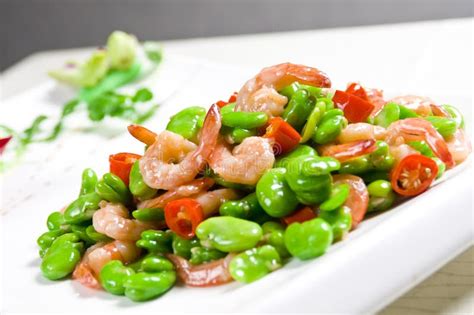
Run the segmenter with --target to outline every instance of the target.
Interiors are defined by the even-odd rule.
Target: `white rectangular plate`
[[[141,152],[142,146],[125,133],[126,122],[108,119],[102,123],[92,125],[82,114],[68,120],[69,130],[54,143],[33,145],[22,163],[1,177],[0,211],[2,232],[1,236],[2,291],[3,311],[7,312],[129,312],[247,312],[269,311],[276,312],[348,313],[366,313],[378,310],[427,276],[472,243],[472,163],[468,161],[450,173],[448,178],[417,198],[408,201],[390,211],[365,221],[343,241],[332,246],[327,254],[317,259],[305,262],[293,260],[280,270],[250,285],[231,284],[213,288],[188,288],[177,286],[161,298],[145,303],[132,303],[128,299],[85,288],[70,280],[52,282],[44,279],[40,273],[36,238],[46,230],[45,222],[49,213],[59,209],[75,198],[80,184],[80,174],[85,167],[93,167],[99,174],[108,170],[107,155],[122,151]],[[167,56],[163,64],[154,76],[136,86],[150,86],[162,105],[153,119],[145,125],[156,131],[163,130],[169,117],[180,109],[192,105],[209,105],[219,99],[225,99],[252,75],[248,70],[176,56]],[[7,123],[19,129],[27,126],[36,115],[43,113],[55,116],[66,98],[53,83],[49,82],[7,101],[0,105],[0,123]],[[456,99],[450,99],[470,118],[470,95],[461,95]]]

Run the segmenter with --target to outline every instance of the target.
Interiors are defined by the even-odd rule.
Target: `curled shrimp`
[[[214,286],[224,284],[233,281],[233,279],[229,271],[229,265],[231,261],[235,256],[235,254],[229,254],[224,258],[199,265],[193,265],[185,259],[177,255],[171,254],[166,255],[173,263],[176,266],[178,278],[186,285],[196,287]]]
[[[430,105],[435,105],[434,101],[427,97],[418,96],[412,95],[406,95],[404,96],[400,96],[393,98],[389,101],[397,104],[402,105],[412,110],[419,115],[424,117],[432,114],[432,106]]]
[[[83,285],[91,288],[100,289],[101,287],[99,280],[100,271],[105,264],[112,260],[119,260],[125,263],[133,262],[140,254],[140,249],[136,246],[134,242],[120,241],[116,240],[109,243],[98,243],[87,249],[81,261],[76,267],[73,273],[72,277],[77,280]]]
[[[135,241],[139,239],[142,232],[149,229],[157,228],[157,225],[149,222],[144,222],[129,218],[129,211],[122,204],[116,203],[109,203],[102,200],[100,204],[101,209],[97,210],[93,215],[93,226],[96,231],[116,240],[129,241]]]
[[[409,118],[407,119],[400,120],[391,124],[387,130],[386,142],[391,146],[393,145],[397,146],[410,141],[425,141],[429,146],[435,155],[443,161],[449,169],[455,166],[455,162],[444,139],[435,129],[430,122],[420,118]]]
[[[456,164],[462,163],[468,156],[471,153],[472,149],[471,143],[465,134],[463,130],[459,128],[454,134],[447,139],[447,143],[448,149],[452,156]]]
[[[368,89],[365,89],[367,96],[368,100],[374,105],[374,109],[370,115],[372,117],[376,116],[383,108],[386,103],[386,102],[383,97],[383,91],[380,89],[370,88],[366,88]]]
[[[152,188],[169,190],[187,183],[193,180],[199,172],[206,164],[206,162],[216,144],[221,124],[221,119],[218,106],[213,105],[207,113],[200,136],[200,142],[198,146],[179,135],[168,131],[164,131],[157,135],[154,144],[150,146],[143,156],[140,160],[140,169],[145,183]]]
[[[214,180],[210,178],[199,178],[201,179],[196,179],[187,184],[168,191],[159,196],[152,199],[143,201],[139,203],[138,208],[161,208],[165,207],[168,202],[178,199],[186,197],[192,197],[197,195],[208,190],[214,184]]]
[[[356,141],[369,140],[371,139],[376,140],[382,140],[385,138],[387,131],[386,129],[380,126],[373,125],[366,123],[354,123],[352,124],[348,124],[341,132],[337,139],[340,144],[348,143]]]
[[[276,93],[286,86],[296,82],[318,87],[331,87],[331,82],[327,75],[318,69],[301,65],[287,63],[283,63],[262,69],[256,76],[245,83],[238,93],[235,110],[237,111],[260,112],[265,112],[270,116],[279,116],[283,113],[284,107],[288,101],[286,97]]]
[[[217,213],[221,204],[229,200],[234,200],[239,198],[239,194],[233,189],[227,188],[219,189],[203,193],[196,197],[195,200],[201,205],[203,213],[206,218]]]
[[[231,149],[228,144],[221,140],[217,145],[209,160],[209,165],[213,171],[225,180],[230,182],[251,185],[255,185],[266,170],[272,169],[275,159],[272,146],[272,140],[260,137],[249,137],[244,139],[242,143]]]

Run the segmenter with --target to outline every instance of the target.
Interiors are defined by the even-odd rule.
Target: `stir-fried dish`
[[[234,281],[249,283],[259,279],[279,268],[293,256],[304,261],[323,255],[333,243],[341,241],[370,213],[388,210],[400,200],[421,194],[446,171],[463,162],[471,152],[471,145],[465,134],[463,116],[454,106],[438,104],[426,97],[402,96],[386,100],[381,90],[366,88],[353,82],[344,90],[331,89],[331,82],[327,75],[316,68],[286,63],[265,68],[226,101],[218,101],[207,110],[202,107],[189,107],[172,116],[164,132],[157,133],[139,125],[128,126],[130,134],[145,145],[144,154],[120,153],[109,156],[110,172],[99,178],[92,169],[84,169],[79,197],[60,211],[51,213],[47,220],[48,231],[39,237],[41,271],[46,278],[56,280],[71,276],[84,285],[140,301],[156,298],[169,290],[177,283],[195,287],[215,286]]]

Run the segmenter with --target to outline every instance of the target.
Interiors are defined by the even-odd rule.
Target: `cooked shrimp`
[[[159,227],[157,225],[149,222],[144,222],[129,218],[129,211],[122,204],[116,203],[109,203],[105,201],[101,201],[100,205],[101,209],[97,210],[93,215],[93,225],[95,230],[100,233],[104,234],[113,239],[125,241],[135,241],[139,239],[142,232],[146,230]]]
[[[294,82],[320,87],[331,87],[331,82],[326,74],[315,68],[288,63],[280,64],[265,68],[253,78],[246,82],[239,92],[237,98],[235,110],[238,111],[261,112],[265,112],[270,116],[279,116],[283,113],[284,107],[288,101],[286,97],[277,93],[277,91]]]
[[[349,174],[339,174],[333,176],[334,184],[347,183],[350,187],[350,191],[349,195],[344,204],[344,206],[348,207],[351,211],[352,219],[352,229],[356,228],[356,227],[363,219],[366,213],[368,208],[369,198],[367,187],[361,177]]]
[[[218,106],[213,105],[208,112],[200,135],[200,142],[199,147],[187,140],[180,135],[168,131],[164,131],[157,135],[155,143],[151,145],[140,160],[140,169],[145,183],[152,188],[169,190],[180,186],[193,180],[199,172],[205,165],[207,160],[216,144],[221,124],[221,119]]]
[[[420,118],[409,118],[407,119],[400,120],[391,124],[387,130],[386,142],[392,146],[397,146],[410,141],[425,141],[429,146],[435,155],[443,161],[448,168],[455,167],[455,162],[444,139],[435,129],[430,122]]]
[[[462,163],[468,156],[472,152],[472,148],[470,140],[466,137],[464,132],[462,129],[458,129],[447,141],[448,149],[452,156],[456,164]]]
[[[219,189],[203,193],[195,198],[197,202],[201,205],[204,215],[204,217],[209,217],[217,212],[221,204],[229,200],[234,200],[239,198],[239,194],[235,190],[227,188],[222,188],[224,189]]]
[[[380,89],[371,88],[367,88],[366,91],[367,97],[372,104],[374,105],[374,109],[370,115],[372,117],[376,116],[382,109],[386,103],[386,102],[383,97],[383,91]]]
[[[209,165],[211,169],[225,180],[230,182],[251,185],[255,185],[266,170],[271,169],[274,163],[275,159],[272,146],[272,140],[260,137],[247,137],[243,142],[232,149],[225,141],[221,140],[217,145],[209,160]]]
[[[133,262],[140,254],[140,249],[135,244],[135,242],[120,241],[116,240],[106,244],[102,243],[98,243],[88,249],[84,255],[80,263],[76,267],[73,273],[73,278],[77,280],[85,286],[92,288],[100,288],[100,282],[98,281],[101,269],[107,263],[112,260],[119,260],[125,263]]]
[[[393,157],[396,163],[400,162],[403,158],[409,155],[415,154],[419,154],[419,152],[412,147],[406,144],[403,143],[399,145],[391,145],[389,148],[390,153]]]
[[[138,206],[139,209],[144,208],[162,208],[169,202],[178,199],[186,197],[192,197],[206,191],[214,184],[214,180],[210,178],[201,178],[192,181],[189,183],[168,191],[159,196],[152,199],[141,202]]]
[[[157,134],[150,130],[142,126],[138,125],[129,125],[127,128],[130,134],[135,138],[141,142],[147,145],[152,145],[155,141]]]
[[[414,111],[419,115],[424,117],[432,114],[431,107],[432,104],[435,104],[430,98],[426,97],[411,95],[407,95],[403,96],[400,96],[393,98],[389,101],[397,104],[402,105]]]
[[[229,265],[231,261],[235,256],[235,254],[229,254],[224,258],[199,265],[193,265],[185,259],[177,255],[171,254],[167,254],[167,258],[171,260],[176,267],[178,278],[186,285],[196,287],[214,286],[224,284],[233,281],[233,279],[229,271]]]
[[[366,123],[354,123],[352,124],[348,124],[346,128],[343,129],[337,139],[341,143],[347,143],[357,141],[373,139],[374,140],[383,140],[385,137],[387,132],[386,129],[380,126],[373,125]]]

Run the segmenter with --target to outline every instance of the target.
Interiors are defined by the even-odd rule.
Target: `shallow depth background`
[[[135,34],[142,39],[154,39],[158,40],[281,31],[326,28],[401,22],[473,16],[472,0],[291,0],[101,0],[0,0],[0,70],[3,70],[17,61],[36,51],[85,46],[100,45],[112,30],[121,29]]]

